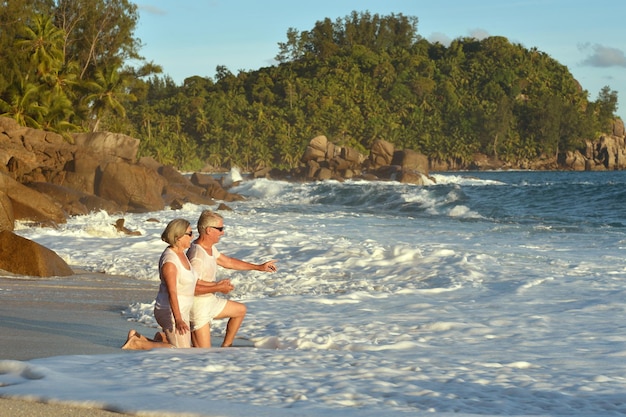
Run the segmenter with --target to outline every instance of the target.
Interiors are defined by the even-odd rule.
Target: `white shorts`
[[[203,295],[194,297],[194,302],[190,314],[190,325],[192,332],[202,327],[211,321],[215,317],[221,313],[226,305],[227,300],[216,296],[212,294]]]

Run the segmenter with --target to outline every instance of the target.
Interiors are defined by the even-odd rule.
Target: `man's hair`
[[[220,222],[223,222],[223,218],[221,215],[210,210],[203,210],[198,220],[197,227],[200,234],[206,233],[206,228],[212,226],[218,226]]]

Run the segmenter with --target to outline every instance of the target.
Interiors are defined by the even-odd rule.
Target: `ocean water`
[[[247,180],[233,190],[248,197],[245,201],[229,203],[233,211],[224,212],[226,231],[218,247],[224,254],[254,262],[278,259],[277,274],[220,270],[217,278],[231,278],[237,289],[228,296],[248,305],[248,314],[238,335],[255,348],[166,350],[85,356],[65,356],[26,361],[0,361],[0,394],[33,395],[80,403],[99,404],[125,412],[218,416],[472,416],[626,416],[626,172],[517,172],[437,173],[427,186],[364,181],[293,183],[263,179]],[[157,259],[164,248],[159,236],[169,220],[183,216],[194,224],[203,207],[189,204],[176,211],[124,215],[128,229],[141,231],[141,236],[119,235],[112,225],[118,217],[100,213],[73,218],[56,230],[18,225],[17,233],[51,248],[75,268],[124,276],[158,287]],[[156,327],[150,300],[138,300],[119,313],[126,319]],[[223,335],[225,321],[215,321],[212,334]]]

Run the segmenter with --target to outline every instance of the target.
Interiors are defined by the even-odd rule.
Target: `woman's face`
[[[177,246],[182,249],[188,249],[190,246],[191,242],[193,238],[193,233],[191,227],[192,226],[188,226],[185,234],[178,238],[177,242]]]

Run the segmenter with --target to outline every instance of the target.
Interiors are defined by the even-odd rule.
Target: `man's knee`
[[[245,316],[247,312],[247,308],[245,304],[238,303],[238,311],[240,316]]]

